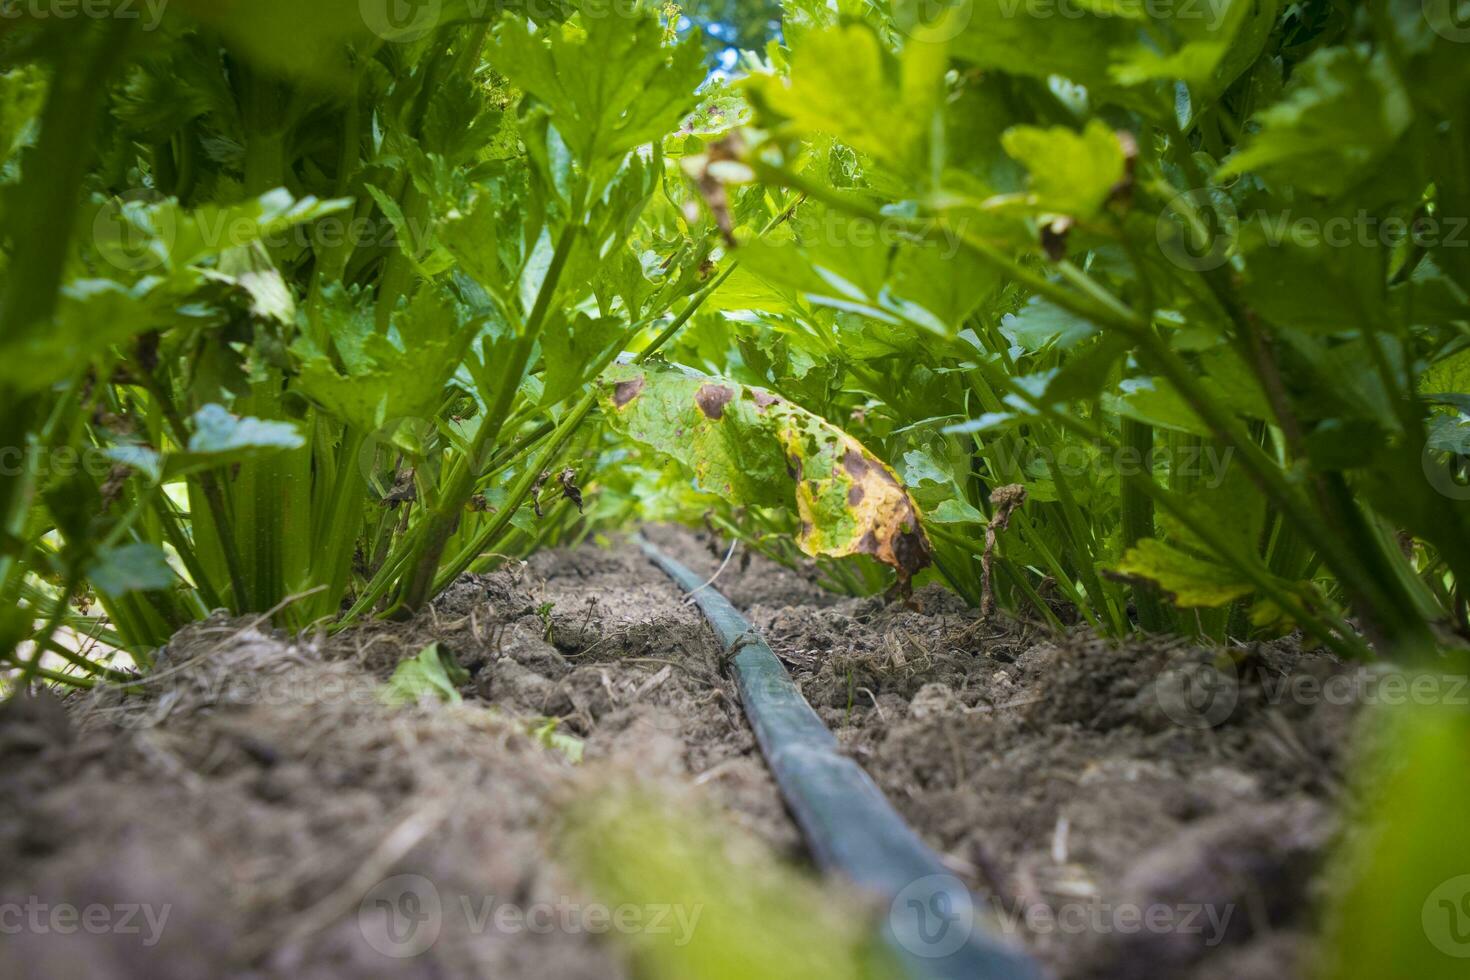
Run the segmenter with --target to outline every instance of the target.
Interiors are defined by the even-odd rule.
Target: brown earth
[[[750,836],[797,864],[805,853],[756,749],[711,635],[683,596],[628,543],[540,554],[528,564],[462,580],[413,624],[377,624],[329,638],[278,636],[257,622],[211,621],[182,633],[164,652],[142,695],[15,702],[0,719],[0,908],[50,903],[168,906],[168,921],[132,933],[0,928],[0,956],[15,976],[608,977],[630,975],[628,955],[607,937],[579,931],[482,928],[446,911],[439,940],[416,956],[384,939],[371,902],[402,875],[421,875],[442,896],[494,896],[527,908],[586,894],[555,845],[556,813],[594,779],[636,780],[719,815],[733,837]],[[1310,955],[1316,873],[1330,840],[1357,709],[1280,696],[1283,679],[1340,677],[1347,668],[1286,643],[1252,651],[1210,701],[1181,701],[1178,678],[1202,676],[1212,656],[1177,644],[1115,647],[1081,636],[1058,639],[1001,619],[986,622],[941,589],[921,591],[913,608],[826,595],[805,575],[737,557],[715,584],[754,620],[837,736],[995,918],[1063,978],[1275,978],[1293,975]],[[397,664],[436,640],[472,674],[461,705],[387,706],[376,695]],[[715,575],[725,549],[688,532],[654,528],[649,536],[703,575]],[[546,721],[582,742],[580,767],[545,739]]]

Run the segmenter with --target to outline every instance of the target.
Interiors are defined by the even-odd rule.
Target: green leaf
[[[878,301],[884,309],[892,311],[907,321],[942,336],[954,336],[962,330],[970,316],[996,298],[1002,286],[1002,277],[997,269],[952,238],[948,241],[905,244],[898,250],[886,289]]]
[[[129,467],[147,476],[156,483],[162,479],[164,474],[164,456],[148,446],[126,444],[108,448],[105,452],[106,457],[118,463]]]
[[[767,391],[666,364],[618,365],[603,375],[599,396],[608,422],[616,431],[679,461],[693,471],[698,487],[736,503],[794,510],[802,526],[798,541],[806,554],[840,557],[867,553],[894,567],[905,580],[929,564],[929,547],[916,506],[891,469],[840,428]]]
[[[147,271],[163,266],[177,270],[217,257],[229,251],[259,243],[276,244],[294,227],[343,211],[352,205],[351,199],[323,200],[310,196],[298,199],[283,187],[242,203],[226,207],[209,203],[193,211],[186,211],[174,200],[150,203],[140,201],[106,202],[96,221],[99,249],[122,248],[123,252],[112,260],[121,267]],[[128,226],[120,233],[100,234],[113,223]]]
[[[1200,352],[1197,356],[1199,367],[1203,372],[1201,384],[1212,397],[1231,408],[1238,416],[1256,420],[1266,420],[1274,417],[1258,376],[1233,347],[1223,345]]]
[[[296,310],[295,301],[289,286],[264,249],[256,245],[229,250],[220,256],[218,271],[210,274],[211,279],[228,283],[242,289],[251,299],[250,311],[254,316],[284,324],[294,323]]]
[[[1120,383],[1118,393],[1104,394],[1104,407],[1109,411],[1155,427],[1202,436],[1211,436],[1209,427],[1168,383],[1159,378],[1131,378]]]
[[[951,485],[953,476],[928,452],[921,450],[912,450],[905,453],[903,459],[903,476],[909,486],[916,487],[923,483],[928,482],[944,485]]]
[[[560,753],[572,764],[577,765],[583,761],[585,744],[583,739],[560,730],[560,719],[548,718],[543,721],[531,724],[530,733],[547,748]]]
[[[388,335],[378,334],[366,297],[354,296],[334,284],[326,290],[311,314],[318,320],[317,330],[329,336],[343,365],[340,371],[326,351],[304,336],[291,350],[301,359],[297,384],[300,391],[339,418],[369,433],[398,418],[433,418],[441,404],[445,388],[458,369],[477,333],[475,323],[462,323],[457,306],[442,290],[430,287],[419,290],[408,304],[394,313]]]
[[[1290,204],[1275,202],[1259,210],[1241,227],[1240,250],[1246,261],[1247,273],[1241,290],[1262,317],[1304,329],[1335,333],[1353,330],[1381,320],[1385,303],[1383,266],[1388,259],[1377,228],[1367,223],[1367,214],[1350,198],[1332,206],[1301,198]]]
[[[1203,436],[1213,436],[1212,430],[1195,412],[1181,392],[1165,379],[1154,377],[1127,378],[1119,383],[1116,391],[1104,394],[1104,407],[1109,411],[1161,428]],[[1200,352],[1193,382],[1205,397],[1226,406],[1241,417],[1259,420],[1272,417],[1261,386],[1254,375],[1231,349],[1220,347]],[[1117,342],[1110,336],[1103,346]]]
[[[86,571],[87,577],[97,590],[110,598],[118,598],[133,592],[159,591],[170,588],[177,580],[163,552],[156,546],[144,543],[134,543],[121,546],[100,549]]]
[[[1217,175],[1221,181],[1253,170],[1270,180],[1328,197],[1342,193],[1372,175],[1407,129],[1413,117],[1412,104],[1384,54],[1370,55],[1357,48],[1337,47],[1320,50],[1297,68],[1282,100],[1257,115],[1260,130],[1245,148],[1227,161]]]
[[[439,85],[431,95],[422,127],[422,150],[452,163],[458,163],[471,159],[493,141],[502,124],[503,115],[489,99],[490,90],[477,78],[468,73],[442,78]]]
[[[369,38],[374,27],[385,40],[393,30],[386,14],[387,5],[345,0],[312,0],[311,4],[292,0],[178,0],[181,10],[218,31],[249,53],[251,60],[280,74],[310,78],[316,82],[346,89],[351,83],[352,73],[348,55],[348,42]],[[416,13],[431,15],[439,10],[439,3],[422,5]],[[412,16],[415,22],[424,21],[424,16]]]
[[[1051,401],[1062,403],[1096,398],[1113,377],[1119,364],[1127,356],[1132,345],[1128,339],[1116,334],[1109,334],[1079,353],[1074,353],[1046,384],[1044,395]]]
[[[967,501],[956,497],[952,497],[945,500],[928,515],[928,519],[936,523],[945,524],[986,524],[987,520],[984,514]]]
[[[485,289],[502,288],[504,277],[499,251],[502,218],[499,203],[494,194],[487,191],[477,195],[467,211],[454,211],[440,231],[440,239],[458,263],[461,269]]]
[[[20,66],[0,74],[0,164],[6,163],[16,151],[34,140],[37,120],[44,105],[47,88],[44,71],[38,66]]]
[[[1424,401],[1431,405],[1445,407],[1462,412],[1470,413],[1470,394],[1460,393],[1439,393],[1422,395]]]
[[[288,450],[300,449],[306,442],[293,423],[263,420],[251,417],[236,417],[219,404],[208,404],[198,411],[192,419],[194,429],[186,451],[169,453],[165,456],[164,479],[171,480],[202,470],[218,468]]]
[[[468,671],[459,665],[452,655],[436,642],[427,646],[416,656],[399,664],[388,682],[378,693],[384,703],[396,705],[417,704],[427,697],[458,705],[463,701],[458,688],[470,682]]]
[[[1145,539],[1128,551],[1112,570],[1113,575],[1128,580],[1142,580],[1156,585],[1171,596],[1175,604],[1183,608],[1212,608],[1224,606],[1255,591],[1254,585],[1237,578],[1235,574],[1221,565],[1191,556],[1156,539]]]
[[[785,118],[796,133],[829,135],[901,172],[918,175],[925,173],[935,114],[942,96],[948,54],[942,43],[914,42],[907,45],[897,66],[887,57],[875,33],[865,25],[855,24],[806,34],[796,51],[789,78],[768,77],[752,93]]]
[[[1011,427],[1019,422],[1019,416],[1012,413],[997,412],[984,414],[976,418],[963,421],[944,427],[941,431],[945,435],[978,434]]]
[[[1197,523],[1214,529],[1218,536],[1233,543],[1241,553],[1248,553],[1258,548],[1267,518],[1266,499],[1232,449],[1222,448],[1212,440],[1202,440],[1199,446],[1180,447],[1168,454],[1168,482],[1175,486],[1190,486],[1184,502]],[[1200,553],[1209,553],[1211,548],[1172,513],[1161,512],[1156,516],[1160,535],[1174,543]]]
[[[1060,349],[1069,349],[1098,332],[1092,324],[1044,299],[1034,298],[1016,314],[1004,316],[1000,324],[999,330],[1011,343],[1028,353],[1041,351],[1055,344]]]
[[[973,0],[973,14],[965,31],[953,42],[956,54],[978,65],[1044,81],[1055,74],[1092,88],[1105,89],[1110,83],[1111,51],[1134,43],[1138,36],[1138,25],[1126,18],[1073,9],[1056,9],[1058,16],[1044,18],[1034,17],[1027,3],[1016,0]]]
[[[366,189],[381,210],[393,229],[393,242],[419,275],[424,278],[430,279],[452,268],[454,263],[453,257],[438,246],[433,229],[420,228],[411,223],[393,198],[375,186],[369,184]]]
[[[1422,103],[1432,107],[1446,118],[1453,117],[1470,92],[1470,60],[1464,57],[1464,43],[1468,38],[1465,25],[1470,23],[1470,0],[1384,0],[1383,5],[1397,37],[1381,39],[1393,48],[1406,85]]]
[[[888,275],[890,254],[881,229],[872,222],[818,206],[806,205],[781,229],[745,246],[741,251],[742,269],[774,286],[792,289],[809,302],[886,317],[875,307]]]
[[[542,336],[546,367],[544,377],[543,405],[555,405],[576,392],[588,379],[588,374],[624,336],[626,331],[622,321],[612,318],[593,318],[581,313],[570,324],[564,316],[555,316],[548,324]]]
[[[1462,698],[1464,662],[1452,659],[1446,664],[1394,670],[1375,679],[1371,697],[1378,702],[1371,711],[1365,755],[1355,766],[1354,795],[1360,799],[1352,829],[1339,843],[1338,878],[1326,916],[1321,958],[1314,972],[1324,980],[1369,980],[1394,974],[1424,980],[1458,980],[1465,975],[1464,918],[1470,893],[1470,843],[1461,832],[1464,814],[1470,807],[1470,788],[1463,777],[1470,760],[1470,716],[1457,704]]]
[[[77,279],[64,286],[58,309],[48,329],[0,336],[0,379],[22,392],[40,390],[108,357],[110,345],[128,340],[144,332],[180,322],[186,318],[177,307],[179,295],[157,279],[148,279],[132,287],[107,279]]]
[[[538,32],[530,31],[528,21],[512,17],[499,22],[486,54],[497,70],[546,106],[557,130],[583,166],[591,166],[657,140],[674,130],[697,103],[696,91],[705,74],[703,49],[694,37],[669,50],[662,43],[663,27],[652,13],[595,5],[583,11],[580,21],[551,25]]]
[[[1259,56],[1275,24],[1279,8],[1278,0],[1213,0],[1200,4],[1166,4],[1149,10],[1157,12],[1155,37],[1169,37],[1172,49],[1164,54],[1154,46],[1140,45],[1130,51],[1116,52],[1117,62],[1112,68],[1112,76],[1119,84],[1133,86],[1156,80],[1179,80],[1189,83],[1202,97],[1211,98],[1226,90]],[[1141,6],[1122,3],[1113,6],[1137,9]]]
[[[1470,392],[1470,346],[1451,355],[1436,361],[1419,378],[1419,390],[1421,394],[1461,394]]]
[[[17,604],[0,608],[0,651],[11,652],[22,643],[31,638],[36,627],[35,611],[23,605]]]
[[[1462,412],[1457,415],[1436,415],[1430,422],[1430,429],[1427,444],[1429,449],[1470,456],[1470,413]]]
[[[895,223],[877,223],[809,203],[801,207],[786,226],[740,248],[741,265],[715,298],[727,309],[752,309],[767,314],[804,311],[804,303],[862,315],[895,327],[910,325],[948,338],[958,334],[981,304],[998,294],[1003,281],[995,268],[964,248],[956,237],[943,235],[922,240]]]
[[[189,440],[188,451],[194,455],[229,456],[236,458],[248,453],[301,448],[305,442],[293,424],[285,422],[264,421],[254,418],[240,418],[232,415],[220,405],[212,404],[204,407],[193,417],[194,431]]]
[[[1013,127],[1003,134],[1002,141],[1007,153],[1030,171],[1028,204],[1040,211],[1087,217],[1097,213],[1124,176],[1125,160],[1122,146],[1111,128],[1101,120],[1091,119],[1081,134],[1066,127],[1039,128],[1030,126]]]

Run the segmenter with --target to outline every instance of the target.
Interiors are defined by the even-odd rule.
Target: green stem
[[[1090,524],[1083,516],[1072,492],[1069,479],[1062,472],[1054,471],[1054,483],[1058,494],[1064,532],[1063,542],[1070,542],[1074,568],[1088,594],[1091,606],[1108,618],[1111,635],[1122,637],[1129,632],[1127,618],[1110,592],[1105,588],[1098,573],[1097,548],[1090,535]]]
[[[153,494],[153,503],[163,535],[177,552],[186,570],[194,582],[194,586],[208,610],[223,609],[224,604],[200,561],[190,540],[180,525],[179,518],[166,494],[160,492]]]
[[[1426,623],[1413,612],[1409,596],[1394,587],[1399,583],[1385,573],[1385,557],[1367,531],[1366,520],[1338,473],[1312,473],[1309,482],[1325,519],[1321,519],[1304,494],[1297,494],[1282,471],[1253,440],[1239,438],[1239,421],[1219,408],[1192,380],[1189,371],[1161,339],[1149,331],[1150,351],[1166,378],[1216,433],[1240,450],[1258,485],[1316,548],[1362,615],[1370,634],[1390,649],[1412,655],[1436,646]],[[1301,428],[1294,415],[1270,346],[1260,332],[1255,315],[1237,298],[1235,284],[1227,267],[1205,274],[1205,283],[1241,339],[1294,456],[1300,453]],[[1208,186],[1210,179],[1192,153],[1183,152],[1179,161],[1195,186]],[[1381,373],[1385,367],[1372,322],[1361,323],[1370,350]],[[1188,146],[1183,133],[1175,126],[1172,136],[1176,146]],[[1385,376],[1386,391],[1396,390],[1391,377]],[[1408,420],[1411,431],[1417,418]]]
[[[511,409],[532,352],[547,318],[581,230],[579,219],[573,219],[563,229],[534,306],[510,354],[494,400],[478,428],[468,451],[456,459],[452,466],[439,505],[429,517],[419,552],[414,561],[412,574],[401,604],[410,612],[418,612],[433,594],[437,571],[445,549],[474,490],[479,469],[486,463],[486,448],[494,444]]]
[[[79,22],[80,38],[73,37],[54,48],[59,54],[40,121],[38,142],[27,160],[21,186],[10,197],[13,207],[8,222],[11,240],[25,245],[12,251],[0,313],[0,321],[12,338],[48,320],[56,307],[74,228],[79,224],[73,220],[82,198],[81,187],[92,160],[96,136],[102,131],[97,118],[108,92],[107,81],[130,49],[129,21],[114,19],[108,26],[92,31]]]
[[[562,420],[553,431],[550,443],[513,485],[506,506],[497,518],[480,531],[436,579],[436,590],[445,588],[472,565],[477,555],[502,532],[529,495],[537,477],[566,445],[597,404],[597,393],[594,387]],[[728,279],[739,265],[733,261],[725,270],[691,298],[683,310],[633,361],[638,364],[645,363],[678,334],[700,308]],[[769,222],[760,232],[762,236],[789,218],[792,209],[788,208]]]
[[[338,457],[334,483],[324,519],[323,536],[317,540],[310,575],[311,583],[326,586],[325,592],[309,601],[302,614],[308,623],[337,613],[351,576],[352,560],[362,522],[362,504],[365,480],[358,465],[358,457],[366,437],[357,429],[350,429],[345,433]]]
[[[1069,262],[1058,263],[1058,271],[1078,289],[1066,290],[965,230],[946,228],[942,230],[925,221],[893,219],[855,196],[826,187],[768,163],[756,162],[757,173],[769,181],[798,189],[831,207],[877,222],[900,221],[918,235],[932,238],[948,234],[956,235],[962,244],[1006,273],[1019,283],[1057,305],[1104,328],[1115,329],[1135,342],[1152,365],[1221,439],[1239,452],[1254,480],[1298,524],[1344,582],[1357,593],[1374,598],[1369,608],[1386,608],[1389,603],[1338,536],[1327,527],[1286,478],[1280,468],[1244,432],[1237,418],[1208,395],[1196,381],[1196,375],[1162,338],[1158,337],[1145,321]]]
[[[250,599],[233,525],[223,491],[213,472],[205,471],[197,475],[197,484],[210,512],[231,585],[234,612],[250,609]],[[186,447],[189,441],[189,433],[180,413],[160,380],[152,374],[147,374],[142,378],[145,389],[153,396],[177,444]]]
[[[1225,535],[1199,516],[1188,500],[1163,487],[1148,474],[1139,478],[1138,486],[1218,555],[1225,563],[1243,576],[1301,625],[1303,629],[1343,656],[1353,659],[1371,659],[1372,652],[1350,628],[1335,617],[1330,624],[1306,608],[1296,597],[1285,590],[1253,552],[1243,552]],[[1121,446],[1101,431],[1076,418],[1061,412],[1018,385],[1006,384],[1011,391],[1057,423],[1087,438],[1104,442],[1115,452],[1121,451]]]
[[[376,311],[376,325],[379,332],[386,333],[398,308],[399,300],[410,294],[416,272],[405,250],[413,248],[416,244],[413,237],[417,229],[424,227],[430,212],[430,201],[413,183],[411,179],[407,179],[401,209],[405,230],[409,237],[407,241],[398,242],[387,258],[381,278]]]
[[[549,443],[528,465],[511,488],[506,505],[496,518],[478,531],[467,545],[428,583],[420,590],[425,597],[446,587],[473,564],[477,557],[492,541],[496,540],[528,497],[537,477],[565,447],[581,425],[596,407],[597,393],[594,387],[548,433]],[[692,297],[681,312],[634,359],[635,363],[645,363],[678,334],[704,304],[729,278],[738,266],[738,261],[732,261],[726,269]],[[546,316],[551,297],[546,287],[561,273],[555,255],[531,318],[534,323]],[[790,218],[795,207],[787,207],[768,222],[758,234],[763,236]],[[473,458],[482,455],[485,443],[483,426],[469,455]],[[464,495],[452,517],[456,520],[473,490],[473,480],[470,491]],[[359,602],[348,616],[358,615],[366,608]],[[410,611],[420,608],[406,599],[403,604]],[[450,535],[446,533],[439,548],[441,555]],[[428,565],[424,563],[419,565],[420,571]],[[447,527],[452,534],[453,523]]]
[[[284,86],[253,68],[248,58],[237,55],[231,58],[231,68],[237,84],[237,94],[244,137],[243,177],[245,194],[254,198],[282,185],[285,178],[286,164],[284,126],[290,118],[290,113],[282,105],[288,98]]]
[[[76,614],[69,614],[63,618],[62,625],[88,640],[110,647],[120,649],[125,646],[124,640],[116,633],[106,628],[97,619]],[[34,585],[26,585],[22,591],[22,598],[34,608],[54,601],[54,595]]]
[[[51,638],[44,643],[44,649],[57,654],[69,663],[92,676],[101,678],[114,683],[131,683],[137,679],[133,676],[97,663],[65,647]]]
[[[1060,287],[1044,276],[1007,255],[1004,251],[977,237],[964,228],[936,227],[931,222],[920,219],[907,219],[886,215],[882,211],[849,193],[832,189],[772,164],[757,161],[753,166],[758,176],[768,182],[791,188],[832,208],[885,225],[901,227],[919,237],[940,240],[953,235],[966,248],[995,266],[1019,283],[1058,306],[1098,325],[1133,333],[1141,331],[1147,326],[1144,321],[1084,276],[1086,290],[1082,293]]]
[[[28,563],[25,559],[34,546],[25,533],[36,482],[36,467],[33,460],[27,457],[30,448],[29,430],[40,406],[39,399],[28,398],[8,403],[9,411],[0,410],[0,451],[22,453],[22,471],[17,475],[0,478],[0,517],[4,518],[0,530],[0,601],[10,605],[23,582]]]
[[[1139,484],[1139,477],[1135,474],[1125,474],[1121,480],[1121,507],[1124,548],[1131,548],[1141,541],[1155,536],[1155,517],[1153,501]],[[1133,585],[1132,592],[1140,626],[1148,632],[1167,632],[1174,626],[1156,586],[1150,584]],[[1154,431],[1150,425],[1131,419],[1124,419],[1122,424],[1124,448],[1130,455],[1137,454],[1141,466],[1148,467],[1154,448]]]
[[[51,644],[52,638],[73,598],[81,582],[80,572],[73,571],[56,597],[54,604],[42,628],[33,636],[34,650],[31,657],[22,668],[17,684],[17,690],[26,691],[40,668],[40,661]]]
[[[596,391],[588,394],[559,424],[548,444],[526,467],[511,487],[506,504],[485,527],[481,528],[464,548],[447,564],[434,581],[436,593],[454,582],[504,530],[528,498],[540,473],[547,469],[552,461],[574,436],[577,429],[596,406]]]
[[[96,682],[90,678],[65,674],[34,666],[31,671],[33,677],[53,683],[82,690],[90,690],[94,688]],[[8,662],[17,667],[25,668],[26,664],[9,652],[0,656],[0,661]],[[17,685],[16,691],[24,690]]]
[[[392,551],[350,608],[341,618],[334,629],[339,630],[350,625],[374,607],[389,591],[417,554],[417,540],[425,527],[421,524],[409,531]]]

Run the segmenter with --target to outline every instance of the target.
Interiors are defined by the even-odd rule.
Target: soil
[[[405,873],[426,876],[443,894],[509,896],[522,906],[582,895],[582,884],[555,847],[555,813],[594,780],[636,781],[719,814],[730,832],[798,865],[807,855],[756,749],[713,639],[696,610],[629,542],[539,554],[528,563],[463,579],[414,622],[376,624],[330,637],[284,637],[257,621],[210,620],[178,635],[140,694],[15,701],[0,716],[0,905],[143,903],[171,910],[153,945],[134,933],[0,929],[0,955],[16,976],[195,978],[201,976],[599,978],[631,975],[626,951],[602,934],[477,929],[446,915],[441,939],[417,957],[389,957],[359,911],[379,883]],[[1288,641],[1245,652],[1230,662],[1183,644],[1113,646],[1081,634],[1060,638],[1002,618],[983,620],[952,595],[931,586],[905,605],[834,597],[813,585],[815,576],[739,555],[714,582],[760,628],[822,716],[918,831],[974,889],[995,926],[1026,942],[1059,978],[1265,979],[1296,975],[1310,960],[1318,884],[1359,714],[1356,704],[1280,697],[1283,681],[1341,676],[1351,669]],[[397,664],[436,641],[471,674],[460,705],[385,706],[377,694]],[[727,546],[683,529],[653,528],[648,536],[698,572],[714,577]],[[1220,677],[1234,678],[1205,702],[1181,699],[1180,678]],[[548,719],[582,743],[580,765],[539,735]]]

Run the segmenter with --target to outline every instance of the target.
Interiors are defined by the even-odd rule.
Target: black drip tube
[[[841,874],[891,904],[882,926],[883,939],[899,958],[912,980],[1041,980],[1047,975],[1026,952],[994,935],[978,914],[974,897],[903,820],[868,774],[839,748],[836,738],[811,708],[779,659],[743,616],[720,593],[640,536],[635,539],[648,557],[685,590],[691,594],[722,643],[737,681],[744,709],[765,758],[817,864],[826,872]]]

